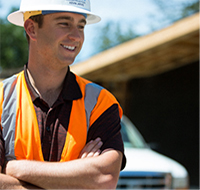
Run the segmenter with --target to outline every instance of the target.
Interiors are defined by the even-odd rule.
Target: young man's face
[[[84,41],[84,28],[86,24],[86,21],[84,16],[80,14],[70,13],[52,13],[54,14],[49,14],[44,16],[44,20],[43,23],[42,28],[38,28],[37,33],[37,45],[39,49],[38,53],[45,59],[50,62],[53,61],[57,64],[62,64],[63,66],[67,66],[73,63],[76,56],[77,56],[81,49]]]

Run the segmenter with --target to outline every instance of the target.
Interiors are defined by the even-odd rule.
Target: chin
[[[64,60],[61,62],[63,66],[69,66],[73,64],[74,63],[74,59],[72,60],[71,60],[67,59],[69,60]]]

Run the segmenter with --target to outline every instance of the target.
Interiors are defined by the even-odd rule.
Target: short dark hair
[[[31,16],[29,19],[33,20],[34,22],[38,23],[38,27],[41,28],[42,28],[43,24],[43,19],[44,15],[40,14],[40,15]],[[29,37],[26,32],[26,37],[29,45],[30,39]]]

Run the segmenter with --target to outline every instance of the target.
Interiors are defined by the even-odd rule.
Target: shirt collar
[[[76,100],[82,98],[82,94],[79,86],[76,80],[76,76],[71,72],[69,67],[68,66],[68,71],[64,80],[64,83],[63,88],[59,96],[59,100],[61,98],[64,100]],[[32,101],[37,100],[35,99],[40,98],[40,96],[32,85],[29,79],[27,69],[27,65],[25,65],[24,68],[24,72],[25,78],[30,95],[32,99]]]

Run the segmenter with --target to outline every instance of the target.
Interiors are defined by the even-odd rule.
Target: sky
[[[91,8],[93,12],[101,17],[101,21],[99,23],[86,26],[85,31],[85,41],[82,49],[80,53],[77,57],[76,62],[83,61],[87,59],[92,55],[94,51],[95,37],[97,37],[99,28],[105,26],[108,21],[120,22],[121,26],[124,30],[133,26],[134,24],[134,30],[138,33],[144,35],[150,32],[149,29],[149,25],[151,21],[149,16],[153,13],[159,12],[158,7],[150,0],[91,0]],[[0,17],[6,18],[12,6],[19,7],[21,0],[0,0]],[[174,0],[177,1],[188,1],[186,0]]]
[[[93,12],[101,16],[102,20],[101,24],[102,23],[106,22],[106,20],[113,19],[119,19],[132,20],[132,18],[136,16],[139,17],[143,16],[145,12],[151,11],[149,10],[156,7],[151,3],[151,0],[101,0],[91,0],[91,4],[92,12]],[[20,7],[20,1],[22,0],[0,0],[1,9],[0,13],[0,17],[8,16],[7,15],[12,6]]]
[[[143,17],[143,20],[145,20],[145,16],[148,12],[149,11],[156,8],[153,4],[152,6],[151,0],[97,0],[91,0],[91,6],[92,12],[93,12],[101,17],[101,21],[99,23],[86,26],[85,31],[85,41],[82,49],[80,53],[76,59],[76,62],[82,61],[88,59],[91,55],[93,52],[93,45],[97,31],[100,27],[104,26],[108,21],[112,20],[116,22],[118,21],[123,23],[124,21],[124,27],[129,26],[130,26],[133,21],[137,22],[137,19]],[[19,7],[20,5],[21,0],[0,0],[0,17],[6,18],[9,13],[12,6]],[[145,22],[143,23],[138,24],[138,29],[143,33],[147,30],[145,26]]]

